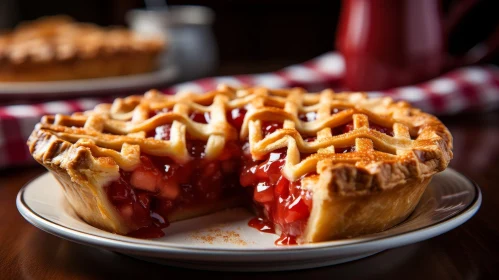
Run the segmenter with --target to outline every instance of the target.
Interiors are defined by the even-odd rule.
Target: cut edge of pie
[[[165,38],[143,36],[125,28],[113,27],[104,28],[93,24],[77,22],[66,16],[50,16],[27,22],[22,23],[11,31],[0,35],[0,81],[9,82],[50,81],[71,80],[110,77],[145,73],[157,70],[159,54],[167,47]]]
[[[92,111],[71,115],[44,116],[27,142],[34,158],[52,172],[63,188],[67,199],[80,217],[91,225],[120,234],[127,234],[141,228],[124,218],[127,214],[142,222],[136,208],[146,204],[151,215],[166,207],[164,199],[173,196],[169,178],[177,183],[172,201],[176,206],[166,211],[160,224],[210,213],[226,208],[242,205],[245,195],[223,186],[227,183],[218,177],[238,175],[245,191],[253,193],[253,206],[285,238],[291,236],[299,243],[310,243],[357,236],[385,230],[401,222],[413,211],[434,174],[445,169],[452,157],[452,137],[446,127],[435,117],[412,107],[407,102],[395,102],[390,98],[369,98],[364,93],[338,93],[328,90],[317,93],[307,93],[302,89],[271,90],[263,87],[237,88],[221,85],[215,90],[204,94],[184,93],[168,96],[153,90],[142,96],[133,96],[99,105]],[[110,183],[113,189],[123,183],[135,191],[132,210],[116,205],[116,199],[126,199],[119,192],[109,195]],[[189,189],[207,188],[216,183],[220,184],[222,189],[204,193],[209,199],[187,199]],[[245,112],[236,125],[230,115],[239,110]],[[188,168],[187,180],[181,172],[201,155],[200,163]],[[147,183],[150,174],[159,173],[152,185]],[[172,174],[161,170],[164,165],[177,172]],[[227,143],[240,143],[238,152]],[[198,116],[203,113],[211,119],[199,121]],[[169,129],[167,137],[160,135],[165,126]],[[147,198],[145,203],[140,196],[146,189]],[[200,140],[207,142],[203,145],[189,144]],[[229,166],[241,164],[235,171]],[[179,196],[187,202],[175,202]],[[309,120],[302,115],[315,115]],[[227,167],[223,161],[231,161]]]

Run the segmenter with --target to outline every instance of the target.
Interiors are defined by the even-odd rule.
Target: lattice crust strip
[[[393,161],[420,161],[440,157],[444,166],[452,156],[450,151],[451,139],[446,139],[446,128],[433,116],[423,113],[404,102],[394,102],[389,98],[369,98],[363,93],[335,93],[329,89],[318,93],[307,93],[302,89],[271,90],[258,87],[237,89],[222,84],[216,90],[200,95],[188,92],[181,92],[176,95],[164,95],[152,89],[143,96],[133,96],[117,99],[111,104],[99,104],[94,110],[67,116],[63,115],[45,116],[36,129],[44,129],[64,140],[91,148],[93,155],[97,157],[103,156],[112,157],[123,170],[132,170],[139,162],[140,152],[156,156],[168,156],[179,162],[190,161],[187,145],[188,138],[207,141],[205,154],[208,159],[216,159],[228,141],[240,140],[249,142],[252,155],[256,159],[263,159],[268,152],[287,147],[288,154],[283,172],[288,179],[294,180],[310,172],[315,172],[319,162],[326,161],[336,164],[350,164],[370,170],[375,170],[378,163]],[[236,108],[243,108],[247,110],[241,130],[237,131],[226,119],[226,113]],[[157,127],[171,123],[170,140],[158,140],[146,136]],[[262,130],[262,121],[275,121],[284,123],[282,128],[264,137]],[[206,124],[197,122],[188,117],[191,112],[210,113],[210,122]],[[333,136],[333,130],[353,121],[353,129],[346,133]],[[371,129],[370,123],[393,129],[393,136]],[[299,119],[299,113],[316,112],[316,120],[306,122]],[[338,153],[337,148],[353,147],[351,152]],[[309,143],[302,137],[317,137]],[[303,153],[310,156],[302,158]]]

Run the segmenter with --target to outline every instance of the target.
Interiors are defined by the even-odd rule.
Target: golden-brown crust
[[[331,169],[321,173],[321,179],[316,185],[312,186],[313,200],[314,205],[304,233],[298,241],[302,243],[309,243],[353,237],[379,232],[392,227],[406,219],[413,211],[430,181],[431,177],[422,180],[414,179],[402,182],[389,189],[359,193],[345,193],[337,192],[334,184],[343,181],[336,176]],[[365,176],[351,176],[354,177],[364,177],[363,180],[368,180],[369,175]]]
[[[124,28],[103,28],[95,25],[84,23],[77,23],[66,17],[59,16],[43,18],[35,21],[22,24],[11,32],[0,36],[0,81],[18,82],[23,81],[40,81],[82,79],[117,76],[149,72],[156,68],[158,55],[163,50],[165,43],[162,39],[154,38],[144,38]]]
[[[452,137],[446,127],[434,116],[424,113],[404,102],[395,102],[389,98],[369,98],[363,93],[337,93],[327,90],[317,93],[307,93],[300,89],[271,90],[259,87],[237,89],[222,85],[217,90],[201,95],[182,93],[173,96],[163,95],[156,91],[151,91],[142,96],[133,96],[117,100],[112,104],[100,104],[92,111],[66,116],[60,115],[44,117],[29,139],[30,150],[35,158],[50,169],[52,162],[45,160],[47,148],[39,149],[37,142],[48,142],[39,135],[48,135],[63,142],[67,149],[83,148],[94,163],[101,158],[106,158],[120,168],[129,172],[138,166],[140,152],[156,156],[167,156],[179,162],[190,161],[186,146],[187,137],[208,141],[205,152],[207,158],[217,158],[227,141],[239,139],[249,142],[250,152],[254,159],[260,159],[272,151],[287,148],[287,154],[282,172],[289,181],[302,180],[302,188],[310,190],[313,195],[313,205],[310,218],[301,242],[314,242],[380,231],[392,226],[406,217],[414,208],[433,175],[445,169],[452,157]],[[240,134],[227,121],[225,115],[228,110],[244,107],[247,111]],[[148,132],[163,124],[171,124],[171,136],[168,141],[145,137]],[[262,135],[262,121],[283,121],[283,128],[268,135]],[[191,111],[209,112],[212,120],[207,124],[198,123],[188,118]],[[317,112],[317,119],[309,122],[299,120],[298,113]],[[352,122],[353,130],[338,135],[333,133],[333,129]],[[377,131],[370,127],[372,123],[393,129],[393,136]],[[354,146],[354,151],[346,153],[335,153],[336,149]],[[316,136],[314,141],[304,141],[306,136]],[[150,113],[167,108],[167,112]],[[82,183],[70,177],[77,185]],[[310,156],[301,158],[303,153]]]
[[[110,203],[106,196],[104,186],[113,181],[119,178],[119,167],[114,161],[107,157],[94,157],[89,148],[62,140],[47,131],[41,130],[35,130],[28,140],[29,149],[35,159],[49,170],[62,186],[65,195],[68,201],[75,211],[81,218],[90,224],[108,231],[124,234],[128,233],[131,227],[125,223],[114,207]]]

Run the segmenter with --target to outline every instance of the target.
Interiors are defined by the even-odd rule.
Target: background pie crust
[[[21,24],[10,32],[0,35],[0,81],[9,82],[73,80],[128,75],[149,72],[155,70],[158,65],[158,56],[165,47],[165,43],[162,39],[143,37],[124,28],[104,28],[92,24],[75,22],[70,18],[62,16],[52,16]]]

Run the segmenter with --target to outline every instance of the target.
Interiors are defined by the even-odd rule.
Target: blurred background
[[[219,64],[209,75],[240,74],[275,70],[291,64],[302,62],[334,49],[335,34],[342,1],[318,0],[298,1],[276,0],[201,0],[194,1],[182,0],[169,0],[167,5],[202,5],[211,8],[216,16],[211,27],[218,46]],[[0,28],[10,28],[20,21],[29,20],[48,15],[67,14],[79,21],[93,22],[102,25],[127,25],[126,14],[131,9],[144,8],[147,4],[141,0],[75,0],[71,1],[59,0],[40,1],[34,0],[1,0],[0,5]],[[450,52],[455,54],[462,53],[479,41],[484,39],[495,29],[499,19],[497,15],[498,0],[481,0],[464,18],[450,35],[449,46]],[[458,0],[442,0],[444,13]],[[491,61],[496,64],[499,62],[499,58],[496,54]]]
[[[190,65],[183,76],[174,82],[190,80],[201,77],[269,72],[281,69],[286,66],[298,64],[334,50],[342,1],[320,0],[297,1],[277,0],[167,0],[168,10],[187,5],[198,5],[206,7],[201,14],[192,17],[200,21],[195,24],[179,25],[193,30],[179,29],[176,38],[182,40],[179,45],[183,49],[188,47],[186,58],[168,49],[167,54],[175,53],[174,59],[181,59],[180,66]],[[133,20],[130,15],[132,11],[151,9],[151,3],[166,3],[158,0],[51,0],[47,1],[27,0],[0,0],[0,29],[7,30],[24,21],[29,21],[45,16],[66,14],[81,22],[91,22],[103,26],[130,26],[141,20]],[[460,109],[452,111],[433,111],[449,125],[455,137],[456,157],[452,165],[474,163],[468,168],[479,174],[483,168],[497,162],[499,154],[499,128],[497,127],[499,112],[496,108],[491,114],[485,114],[487,110],[476,110],[472,116]],[[447,50],[454,55],[462,54],[494,32],[499,30],[498,0],[441,0],[442,14],[447,14],[457,3],[468,2],[474,5],[449,35]],[[450,104],[449,108],[456,104],[455,97],[460,93],[444,88],[443,93],[432,94],[432,104]],[[474,90],[462,86],[462,92],[467,92],[476,101],[476,96],[498,95],[499,83],[492,83],[492,88],[487,91],[478,85]],[[32,126],[40,118],[30,113],[28,107],[14,107],[13,111],[17,113],[22,112],[29,125],[28,136]],[[25,148],[25,135],[17,138],[11,137],[21,148]],[[486,61],[498,65],[499,57],[497,52]],[[383,7],[383,12],[399,12],[393,7]],[[412,97],[416,101],[414,93],[408,92],[403,98]],[[13,101],[4,104],[22,104],[22,99]],[[406,11],[405,17],[414,16],[413,11]],[[442,90],[441,83],[435,83],[437,90]],[[153,18],[148,13],[143,20]],[[468,122],[468,129],[461,128]],[[476,127],[476,122],[484,127]],[[464,101],[463,109],[468,105]],[[368,78],[372,78],[371,71]],[[166,17],[159,15],[160,19]],[[206,67],[202,67],[204,61]]]

